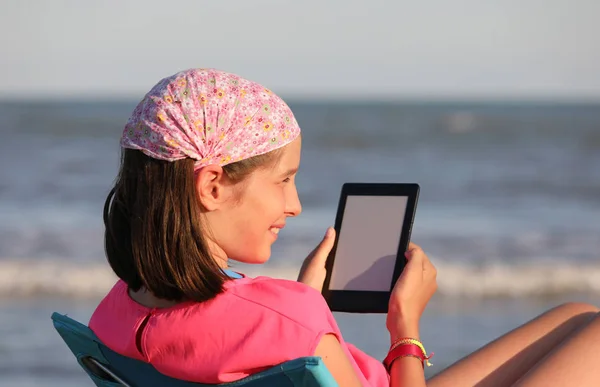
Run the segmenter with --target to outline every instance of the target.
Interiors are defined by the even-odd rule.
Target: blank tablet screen
[[[408,196],[370,196],[348,195],[347,199],[338,238],[336,253],[329,286],[329,290],[380,291],[390,291],[405,215],[408,200]]]

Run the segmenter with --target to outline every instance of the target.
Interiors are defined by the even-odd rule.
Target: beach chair
[[[85,371],[96,385],[100,387],[195,387],[210,386],[205,384],[188,382],[171,378],[160,373],[152,365],[120,355],[106,347],[88,327],[64,315],[53,313],[52,318],[54,326],[76,358],[79,364]],[[320,357],[303,357],[280,364],[262,372],[250,376],[238,381],[222,384],[218,386],[245,387],[274,386],[306,387],[331,386],[338,386]]]

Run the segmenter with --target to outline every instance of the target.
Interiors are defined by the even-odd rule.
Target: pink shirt
[[[120,354],[152,364],[159,372],[172,377],[189,381],[214,384],[233,381],[261,371],[282,362],[305,356],[313,356],[317,345],[324,334],[332,333],[337,337],[364,386],[389,386],[389,377],[382,363],[345,342],[330,310],[319,292],[299,282],[260,277],[254,278],[245,277],[225,282],[225,292],[210,301],[201,303],[187,302],[169,308],[153,309],[142,306],[129,297],[126,284],[122,281],[117,282],[92,315],[89,326],[105,345]],[[137,333],[144,320],[148,320],[140,337],[139,349],[136,343]]]

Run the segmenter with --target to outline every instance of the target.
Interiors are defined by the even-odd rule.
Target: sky
[[[600,0],[336,0],[227,0],[216,1],[194,0],[103,0],[3,0],[0,4],[0,98],[57,97],[139,97],[163,77],[191,67],[212,67],[232,72],[261,83],[282,95],[299,97],[372,98],[453,98],[600,100]]]

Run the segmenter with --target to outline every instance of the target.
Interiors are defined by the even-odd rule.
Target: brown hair
[[[108,195],[104,207],[105,249],[109,264],[117,276],[125,282],[134,292],[143,287],[159,298],[174,301],[191,300],[199,302],[209,300],[223,291],[223,285],[227,278],[210,254],[205,238],[201,215],[202,209],[197,197],[194,175],[194,160],[186,159],[170,162],[152,158],[137,150],[126,149],[122,152],[121,165],[115,185]],[[280,157],[280,149],[224,166],[224,172],[233,183],[240,183],[254,170],[274,164]]]

